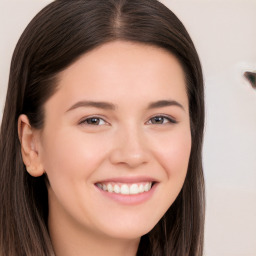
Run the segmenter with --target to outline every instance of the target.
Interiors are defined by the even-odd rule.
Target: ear
[[[27,116],[23,114],[19,116],[18,123],[18,134],[21,145],[21,152],[24,164],[25,164],[27,170],[30,175],[36,177],[40,176],[44,174],[44,169],[39,157],[38,150],[38,131],[37,131],[31,127],[30,123]]]

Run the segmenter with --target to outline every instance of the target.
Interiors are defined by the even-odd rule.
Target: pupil
[[[99,119],[97,118],[92,118],[88,120],[88,123],[91,124],[98,124],[99,123]]]
[[[163,123],[163,118],[161,117],[154,117],[153,122],[155,124],[159,124]]]

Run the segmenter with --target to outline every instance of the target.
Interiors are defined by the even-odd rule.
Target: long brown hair
[[[8,90],[1,127],[0,140],[0,256],[43,256],[54,255],[47,227],[48,202],[46,185],[44,176],[36,178],[29,175],[26,170],[22,160],[17,128],[17,121],[20,114],[26,114],[33,128],[40,129],[44,126],[44,104],[54,93],[57,88],[58,73],[68,67],[83,54],[109,41],[118,40],[133,41],[162,47],[174,54],[182,66],[186,77],[187,93],[189,99],[190,119],[192,138],[192,147],[187,175],[183,187],[176,200],[152,231],[142,237],[138,250],[137,255],[142,256],[201,256],[203,252],[204,222],[204,181],[202,167],[202,144],[204,124],[204,103],[203,80],[200,62],[195,48],[191,39],[183,25],[175,15],[167,8],[156,0],[56,0],[47,6],[32,20],[23,33],[15,49],[11,65]]]

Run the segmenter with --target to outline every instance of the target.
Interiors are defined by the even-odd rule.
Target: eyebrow
[[[74,109],[81,107],[93,107],[101,109],[111,110],[115,110],[116,108],[116,106],[114,104],[106,102],[102,102],[88,101],[80,101],[76,103],[69,108],[66,112],[68,112]]]
[[[160,108],[162,107],[173,106],[177,106],[184,110],[185,110],[183,106],[183,105],[178,102],[174,100],[162,100],[154,102],[153,102],[148,105],[148,109]]]
[[[68,112],[77,108],[82,107],[91,107],[108,110],[115,110],[117,107],[113,104],[112,103],[99,101],[100,102],[92,101],[79,101],[70,107],[66,112]],[[148,105],[147,109],[152,109],[170,106],[177,106],[184,110],[185,110],[183,106],[178,102],[174,100],[158,100],[160,101],[153,102]]]

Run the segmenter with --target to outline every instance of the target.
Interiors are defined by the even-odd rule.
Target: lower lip
[[[113,193],[105,191],[99,188],[95,185],[96,189],[100,191],[102,195],[107,197],[119,203],[127,205],[135,205],[143,203],[150,199],[153,195],[156,189],[157,185],[156,182],[149,191],[138,194],[131,195],[127,195],[119,194],[112,192]]]

